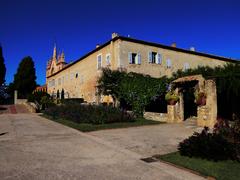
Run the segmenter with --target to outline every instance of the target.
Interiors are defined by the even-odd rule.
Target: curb
[[[216,180],[216,178],[211,176],[207,176],[202,174],[201,173],[191,169],[178,165],[175,164],[167,161],[161,160],[163,159],[157,159],[156,157],[157,160],[161,162],[174,167],[180,169],[191,173],[196,175],[200,176],[209,180]]]

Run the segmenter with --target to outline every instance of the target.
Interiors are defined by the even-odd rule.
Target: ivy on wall
[[[231,119],[235,119],[236,117],[240,118],[240,104],[239,106],[240,100],[240,63],[229,63],[225,65],[226,66],[212,68],[207,66],[203,66],[185,71],[178,70],[178,71],[172,74],[171,80],[186,76],[193,75],[201,74],[205,79],[211,79],[209,78],[215,79],[217,88],[217,95],[218,111],[218,115],[224,118]]]
[[[150,77],[149,75],[145,75],[132,72],[128,73],[122,70],[111,70],[105,67],[102,71],[102,75],[98,80],[98,94],[107,95],[112,95],[114,102],[114,106],[116,103],[116,101],[124,101],[127,105],[131,105],[134,113],[138,116],[143,116],[144,108],[149,104],[151,100],[166,93],[168,84],[172,81],[178,78],[186,76],[193,75],[202,74],[203,77],[207,79],[212,78],[216,80],[217,89],[218,115],[225,118],[232,119],[240,116],[240,105],[239,107],[240,99],[240,63],[229,63],[223,67],[219,67],[213,68],[205,66],[198,67],[194,69],[189,69],[186,71],[179,70],[173,74],[170,78],[165,77],[157,78]]]
[[[158,78],[149,77],[151,76],[132,72],[128,73],[124,71],[106,69],[106,68],[102,70],[102,75],[98,81],[98,86],[97,86],[99,94],[107,95],[111,95],[113,97],[114,101],[118,100],[119,101],[124,101],[127,105],[131,105],[133,111],[135,115],[140,117],[143,116],[144,109],[150,102],[154,98],[161,95],[166,92],[166,88],[169,81],[166,77]]]

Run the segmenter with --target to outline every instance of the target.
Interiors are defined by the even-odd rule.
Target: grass
[[[219,162],[209,161],[204,159],[185,157],[187,156],[181,156],[179,152],[174,152],[176,153],[165,154],[167,155],[161,155],[156,158],[158,158],[164,161],[165,161],[187,168],[196,171],[205,176],[209,176],[214,177],[218,180],[239,180],[240,178],[240,163],[235,161],[227,160],[229,161],[217,161]]]
[[[57,122],[67,126],[78,130],[83,132],[98,131],[96,130],[110,129],[123,128],[134,127],[138,126],[151,125],[162,124],[162,122],[155,121],[144,119],[139,119],[133,122],[112,123],[106,124],[99,124],[99,125],[83,123],[75,123],[75,122],[64,119],[55,119],[51,117],[46,115],[42,115],[42,116],[55,122]]]

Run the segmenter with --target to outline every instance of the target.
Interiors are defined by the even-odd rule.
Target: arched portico
[[[197,122],[195,123],[199,126],[206,126],[212,128],[216,122],[217,116],[217,103],[216,84],[213,79],[205,79],[200,75],[191,76],[183,77],[173,81],[172,84],[174,90],[179,96],[179,101],[174,105],[168,105],[168,120],[167,122],[171,123],[175,123],[182,122],[191,116],[196,116]],[[195,95],[196,93],[204,95],[205,101],[201,100],[201,104],[197,104]]]

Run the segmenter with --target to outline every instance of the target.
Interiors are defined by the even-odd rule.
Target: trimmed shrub
[[[221,134],[213,133],[208,133],[209,130],[206,126],[201,133],[196,133],[196,132],[190,137],[186,139],[180,143],[178,148],[180,152],[180,154],[184,156],[195,157],[199,157],[205,159],[217,161],[220,160],[226,160],[228,159],[237,160],[237,154],[234,144],[228,141]]]
[[[61,101],[63,104],[76,103],[80,104],[84,102],[84,99],[82,98],[69,98],[67,99],[61,99]]]
[[[87,105],[83,105],[74,103],[64,104],[57,106],[48,108],[48,109],[44,111],[44,115],[45,114],[56,119],[63,118],[61,119],[66,119],[77,123],[81,123],[100,124],[108,123],[121,122],[129,122],[134,121],[134,118],[129,114],[120,110],[120,109],[112,107],[107,106]]]
[[[31,93],[33,94],[28,95],[28,99],[27,97],[28,102],[35,102],[40,103],[41,102],[41,98],[45,96],[49,98],[50,98],[50,95],[46,92],[39,91],[35,92]]]

